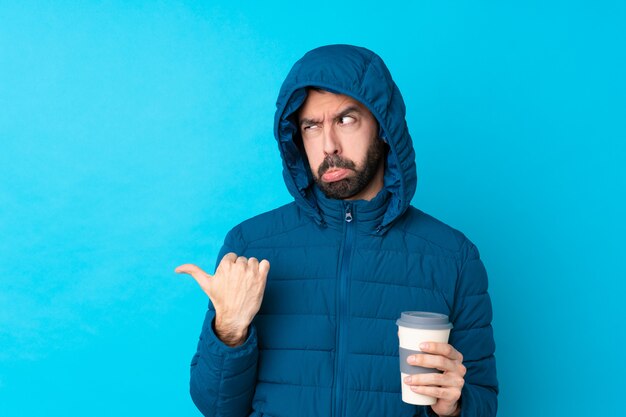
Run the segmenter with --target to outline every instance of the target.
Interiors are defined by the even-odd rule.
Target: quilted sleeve
[[[476,247],[471,242],[467,241],[463,246],[463,262],[457,284],[454,306],[454,310],[451,315],[451,320],[454,326],[450,336],[450,344],[463,354],[464,361],[467,371],[461,397],[461,417],[487,417],[496,415],[498,386],[494,353],[495,347],[492,325],[492,307],[490,297],[488,293],[488,283],[487,274]]]
[[[216,336],[213,326],[215,312],[210,302],[207,311],[196,351],[191,363],[190,390],[191,396],[195,404],[204,416],[225,417],[241,417],[250,415],[252,398],[254,393],[256,380],[258,353],[256,330],[251,324],[246,341],[242,345],[232,348],[226,345]],[[236,227],[228,233],[223,246],[218,256],[217,264],[227,252],[233,252],[240,254],[246,249],[239,231]]]

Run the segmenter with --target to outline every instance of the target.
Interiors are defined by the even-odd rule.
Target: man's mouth
[[[335,182],[341,180],[345,178],[350,174],[350,170],[345,168],[330,168],[322,175],[321,179],[325,182]]]

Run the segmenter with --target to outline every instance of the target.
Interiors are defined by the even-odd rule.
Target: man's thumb
[[[207,288],[211,275],[207,274],[207,273],[197,266],[193,264],[184,264],[175,268],[175,272],[179,274],[184,273],[182,274],[187,274],[192,276],[202,288]]]

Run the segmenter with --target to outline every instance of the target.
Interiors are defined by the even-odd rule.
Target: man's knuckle
[[[459,366],[460,374],[463,376],[465,376],[467,372],[467,370],[466,366],[465,366],[461,363]]]

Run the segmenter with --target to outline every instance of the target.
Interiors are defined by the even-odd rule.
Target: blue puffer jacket
[[[405,121],[405,109],[402,97],[381,58],[366,49],[337,44],[313,50],[296,63],[282,86],[277,102],[275,133],[283,160],[285,182],[295,202],[243,222],[229,232],[218,258],[231,251],[243,256],[269,259],[271,266],[261,310],[253,321],[246,343],[236,348],[227,347],[215,336],[212,326],[215,311],[209,306],[191,370],[191,397],[205,416],[337,417],[342,416],[427,416],[430,408],[410,405],[401,402],[397,328],[395,321],[402,311],[415,310],[448,314],[454,326],[449,340],[463,355],[467,373],[462,395],[462,416],[494,416],[498,405],[491,304],[487,291],[487,276],[476,248],[464,235],[410,205],[417,180],[413,146]],[[308,85],[351,96],[367,106],[380,123],[380,134],[389,146],[383,189],[372,201],[347,201],[327,199],[313,183],[309,168],[293,140],[297,130],[293,115],[305,98]]]

